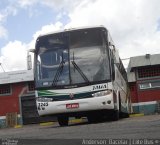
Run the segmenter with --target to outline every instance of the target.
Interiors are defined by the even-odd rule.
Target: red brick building
[[[23,71],[16,71],[10,72],[0,73],[0,124],[4,124],[4,121],[7,113],[17,113],[19,117],[22,116],[22,107],[21,105],[22,97],[26,95],[30,96],[34,96],[34,87],[33,74],[33,70],[27,70]]]
[[[131,96],[133,108],[133,112],[136,113],[153,114],[160,111],[159,109],[160,103],[160,54],[155,54],[153,55],[147,54],[143,56],[131,57],[130,60],[128,68],[128,79],[131,92]]]

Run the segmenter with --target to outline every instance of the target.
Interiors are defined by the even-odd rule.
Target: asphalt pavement
[[[19,144],[21,139],[27,139],[27,141],[32,142],[28,144],[36,144],[35,140],[36,141],[39,141],[44,140],[42,141],[46,144],[51,144],[55,145],[56,141],[56,138],[62,145],[63,140],[65,144],[73,143],[73,139],[75,139],[74,142],[81,142],[81,144],[93,144],[98,142],[94,142],[94,140],[99,139],[112,139],[121,139],[119,140],[126,139],[130,139],[128,140],[135,139],[159,139],[160,141],[160,115],[151,115],[147,116],[133,117],[122,119],[118,121],[111,121],[101,122],[93,124],[88,124],[87,120],[84,119],[83,121],[72,122],[66,127],[61,127],[56,123],[51,123],[47,125],[34,124],[30,125],[26,125],[21,128],[12,128],[0,129],[0,138],[2,139],[15,139],[19,140]],[[118,143],[120,142],[113,142],[110,140],[110,144]],[[62,139],[67,139],[67,142],[66,140]],[[54,144],[53,144],[53,140],[54,140]],[[4,140],[2,141],[5,142]],[[107,142],[102,142],[105,143]]]

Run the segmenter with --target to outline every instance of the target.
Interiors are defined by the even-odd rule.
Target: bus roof
[[[59,33],[69,31],[78,30],[82,29],[95,28],[103,28],[107,29],[102,25],[98,25],[96,26],[85,26],[72,28],[68,28],[63,30],[52,31],[44,34],[41,34],[37,37],[46,36],[47,35]]]

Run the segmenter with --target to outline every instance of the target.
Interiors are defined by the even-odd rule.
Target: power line
[[[124,58],[120,60],[124,61],[122,60],[127,60],[131,58]]]
[[[0,63],[1,69],[2,67],[3,72],[5,72],[4,67],[3,69],[2,63]]]

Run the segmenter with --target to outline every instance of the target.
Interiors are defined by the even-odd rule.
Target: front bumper
[[[61,114],[78,112],[82,112],[96,110],[109,110],[114,109],[114,104],[112,94],[108,94],[110,95],[105,96],[89,98],[82,99],[70,100],[66,101],[62,101],[48,102],[48,105],[43,106],[43,109],[39,109],[38,112],[40,116],[49,115]],[[68,109],[66,108],[66,104],[75,104],[73,103],[79,104],[79,107],[77,108],[72,108]],[[37,101],[37,106],[39,106],[42,102]]]

